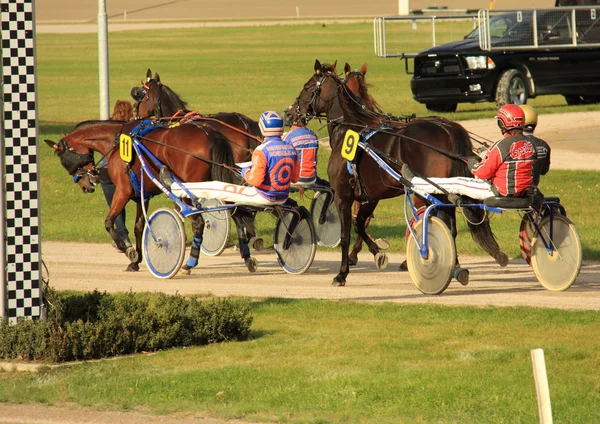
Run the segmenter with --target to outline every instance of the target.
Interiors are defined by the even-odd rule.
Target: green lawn
[[[555,423],[600,423],[598,312],[523,308],[451,308],[435,306],[287,300],[270,299],[253,303],[254,322],[251,341],[161,352],[157,354],[50,369],[37,374],[0,373],[0,402],[66,404],[97,409],[138,410],[157,414],[182,413],[270,422],[325,424],[330,423],[531,423],[539,421],[529,350],[540,347],[545,350]],[[374,57],[371,24],[312,25],[298,26],[196,29],[110,33],[111,100],[128,99],[131,87],[140,83],[148,68],[160,73],[161,79],[201,112],[238,111],[256,119],[264,109],[281,110],[292,102],[312,73],[315,59],[360,67],[367,60],[372,93],[386,112],[427,115],[425,108],[411,99],[409,81],[401,61]],[[94,34],[56,35],[39,34],[37,55],[41,137],[57,140],[78,121],[98,118],[97,53],[96,38]],[[109,242],[103,224],[107,209],[101,191],[86,196],[71,181],[48,147],[40,148],[42,233],[44,240]],[[585,259],[600,259],[597,173],[553,171],[541,181],[545,193],[559,196],[582,235]],[[393,250],[404,251],[405,226],[399,198],[382,202],[370,229],[375,236],[390,238]],[[494,217],[492,225],[502,247],[510,256],[518,256],[518,215],[509,213]],[[531,102],[542,113],[599,109],[598,106],[567,107],[562,96],[546,96]],[[493,116],[496,108],[491,104],[460,105],[458,112],[445,116],[459,120]],[[457,245],[460,254],[479,253],[462,223]],[[396,35],[410,44],[407,52],[428,46],[408,31]],[[268,240],[273,220],[263,216],[258,225]],[[324,176],[328,152],[321,150],[320,173]],[[152,201],[152,209],[169,204],[164,197]],[[323,123],[313,123],[311,127],[324,137]],[[129,229],[134,210],[130,204]]]
[[[0,373],[0,402],[68,404],[97,409],[146,411],[154,414],[187,413],[262,422],[394,424],[405,423],[538,423],[536,394],[530,357],[530,349],[544,348],[555,423],[595,423],[600,421],[600,379],[597,372],[600,355],[598,344],[598,313],[590,311],[567,311],[521,308],[453,308],[424,305],[371,305],[348,302],[303,301],[271,299],[254,303],[252,339],[246,342],[225,343],[199,348],[174,349],[157,354],[69,366],[36,374]]]

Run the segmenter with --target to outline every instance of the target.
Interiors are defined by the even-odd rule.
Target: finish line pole
[[[108,34],[107,23],[106,0],[98,0],[98,34],[99,76],[100,104],[100,119],[103,120],[109,119],[110,114],[109,81],[108,56]]]

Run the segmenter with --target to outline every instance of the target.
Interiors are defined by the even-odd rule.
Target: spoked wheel
[[[452,278],[456,260],[456,248],[450,231],[444,222],[440,219],[436,217],[431,217],[428,226],[428,254],[427,258],[423,258],[419,250],[419,246],[413,237],[407,241],[407,245],[406,249],[408,270],[412,281],[419,290],[425,294],[434,295],[442,293],[448,286]],[[422,241],[424,222],[422,219],[414,223],[414,230],[418,240]]]
[[[534,226],[530,219],[527,215],[522,217],[519,232],[519,240],[520,248],[522,255],[528,264],[531,265],[531,244],[535,230]]]
[[[582,261],[582,247],[579,234],[573,223],[563,215],[554,215],[551,222],[550,216],[544,218],[539,225],[540,233],[533,237],[531,248],[531,264],[538,280],[544,288],[553,291],[562,291],[568,289],[578,277]],[[553,247],[552,252],[548,252],[542,238]]]
[[[304,218],[297,214],[292,212],[288,212],[277,219],[274,237],[274,248],[280,265],[288,274],[302,274],[308,270],[312,264],[316,251],[316,235],[312,220]]]
[[[201,248],[202,253],[207,256],[217,256],[221,254],[226,247],[229,239],[230,231],[230,214],[228,210],[220,210],[202,213],[202,217],[205,223]],[[206,199],[201,201],[201,209],[208,209],[224,205],[222,201],[218,199]]]
[[[530,218],[531,214],[527,214],[522,217],[519,232],[519,242],[522,255],[528,264],[531,265],[531,245],[536,230]],[[544,217],[549,216],[550,210],[551,209],[547,208],[542,211],[542,216],[538,215],[534,217],[538,225]],[[559,208],[553,208],[553,215],[563,214]]]
[[[336,206],[333,201],[333,196],[331,192],[316,192],[311,202],[310,208],[310,212],[317,238],[317,242],[320,246],[334,248],[340,244],[341,240],[341,223]]]
[[[144,230],[142,244],[142,248],[144,260],[149,270],[155,277],[166,279],[171,278],[178,272],[182,265],[184,259],[186,247],[186,238],[182,219],[173,209],[163,208],[156,210],[149,218]]]

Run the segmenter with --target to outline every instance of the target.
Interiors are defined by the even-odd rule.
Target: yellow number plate
[[[130,136],[125,134],[121,134],[120,137],[120,156],[123,161],[127,162],[131,162],[132,158],[132,140]]]
[[[348,159],[346,160],[352,161],[355,157],[360,138],[360,135],[356,132],[352,130],[348,130],[345,135],[341,153],[343,158]]]

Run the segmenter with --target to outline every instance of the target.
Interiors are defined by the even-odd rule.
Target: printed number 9
[[[345,153],[346,155],[350,155],[352,153],[354,146],[355,142],[356,142],[355,138],[353,134],[351,134],[347,137],[346,142],[346,148]]]

